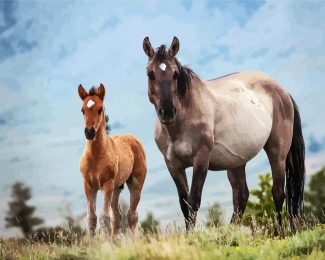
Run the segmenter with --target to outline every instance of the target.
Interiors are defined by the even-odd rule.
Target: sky
[[[69,202],[75,215],[86,211],[79,166],[79,162],[85,143],[83,120],[80,110],[81,102],[77,93],[77,86],[81,83],[86,88],[103,83],[106,88],[105,108],[110,117],[111,133],[132,133],[142,141],[147,155],[148,173],[138,211],[142,220],[150,210],[165,226],[182,220],[176,189],[153,138],[156,113],[147,96],[146,57],[142,48],[142,39],[148,35],[154,48],[171,42],[174,35],[180,39],[180,50],[177,56],[181,63],[188,65],[203,79],[213,78],[236,71],[255,70],[267,72],[291,93],[300,108],[306,145],[306,157],[307,179],[325,164],[325,117],[324,108],[325,86],[323,81],[325,69],[325,1],[116,1],[6,1],[0,0],[0,220],[0,236],[16,234],[17,229],[5,229],[4,219],[10,195],[11,184],[21,181],[32,188],[33,197],[29,204],[37,207],[36,214],[44,219],[47,226],[63,223],[58,208]],[[231,187],[224,172],[209,172],[203,193],[199,222],[203,220],[208,206],[217,201],[222,204],[227,221],[232,211]],[[247,178],[249,189],[256,188],[259,175],[270,170],[264,151],[247,164]],[[101,196],[97,205],[99,216],[101,207]],[[123,193],[123,199],[128,200],[127,188]],[[191,178],[191,168],[187,172]]]

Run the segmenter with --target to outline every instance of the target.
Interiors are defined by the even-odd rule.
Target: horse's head
[[[83,102],[81,110],[84,116],[85,130],[85,135],[88,140],[93,140],[102,122],[105,118],[103,115],[103,104],[105,93],[105,87],[101,83],[99,88],[94,88],[94,87],[90,89],[89,93],[85,90],[81,84],[78,87],[78,93],[80,97]]]
[[[175,57],[179,49],[179,40],[175,36],[170,47],[167,51],[165,45],[162,45],[155,50],[152,47],[148,37],[146,37],[143,42],[143,48],[149,59],[147,67],[148,83],[148,94],[150,102],[154,104],[158,117],[163,124],[169,124],[173,123],[177,115],[177,111],[175,105],[177,96],[179,96],[179,90],[181,66]]]

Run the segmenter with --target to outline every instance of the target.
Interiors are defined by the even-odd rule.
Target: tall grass
[[[292,259],[296,257],[304,259],[325,259],[325,226],[322,224],[317,224],[295,234],[289,235],[284,239],[276,237],[271,237],[265,233],[260,233],[244,226],[226,225],[221,225],[217,227],[201,227],[197,228],[192,232],[186,234],[178,229],[161,231],[156,234],[144,234],[140,231],[134,236],[128,234],[120,235],[114,239],[105,240],[99,235],[93,239],[90,239],[86,236],[70,244],[60,243],[48,243],[34,242],[29,240],[16,238],[4,240],[0,239],[0,258],[3,259],[186,259],[274,259],[285,258]],[[67,238],[62,237],[63,240]]]

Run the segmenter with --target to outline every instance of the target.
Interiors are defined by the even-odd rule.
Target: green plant
[[[218,202],[214,202],[208,209],[208,212],[206,218],[206,226],[209,227],[213,226],[217,226],[223,223],[223,211],[220,204]]]
[[[141,227],[144,233],[147,234],[153,233],[157,233],[159,229],[159,221],[154,218],[153,213],[149,212],[148,211],[146,218],[146,219],[141,222]]]
[[[312,176],[309,183],[309,188],[305,193],[305,214],[307,215],[311,215],[317,219],[319,221],[324,224],[325,222],[325,186],[324,188],[325,182],[325,167],[319,171]]]
[[[265,225],[269,223],[270,218],[274,218],[275,208],[272,196],[272,177],[270,173],[263,175],[259,175],[258,189],[254,189],[250,190],[250,198],[247,204],[247,207],[244,216],[244,223],[249,222],[253,217],[258,225]]]

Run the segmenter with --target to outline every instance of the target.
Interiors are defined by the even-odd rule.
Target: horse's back
[[[120,134],[116,135],[112,135],[111,137],[114,141],[114,142],[123,146],[128,147],[131,149],[133,153],[143,153],[144,157],[145,155],[144,149],[138,138],[133,135],[129,134]]]

